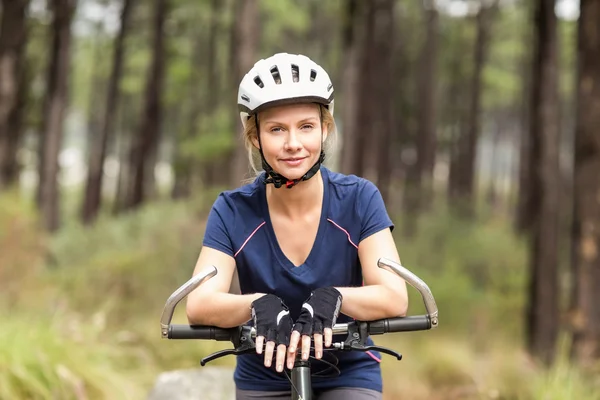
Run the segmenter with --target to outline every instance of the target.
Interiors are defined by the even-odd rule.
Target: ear
[[[328,128],[327,124],[323,124],[322,122],[322,142],[323,144],[326,140],[328,136]]]
[[[251,141],[253,145],[256,149],[260,150],[260,147],[259,142],[257,137],[256,136],[252,138]]]

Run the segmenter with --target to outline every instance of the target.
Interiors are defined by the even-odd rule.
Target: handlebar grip
[[[220,328],[212,326],[192,325],[169,325],[168,338],[171,339],[201,339],[221,341],[230,341],[235,330],[237,333],[237,328],[230,329]]]
[[[412,331],[429,330],[432,326],[430,317],[427,315],[422,315],[418,316],[412,316],[392,318],[375,321],[369,323],[369,334],[374,335],[395,332],[403,332]]]

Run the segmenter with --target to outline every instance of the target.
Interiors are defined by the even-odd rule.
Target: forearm
[[[225,328],[235,327],[243,324],[251,319],[251,306],[252,302],[264,295],[259,293],[245,295],[241,295],[225,293],[211,293],[206,295],[189,298],[186,310],[189,323],[197,325],[207,325]]]
[[[370,285],[368,286],[335,288],[339,290],[343,297],[341,312],[357,320],[366,321],[402,316],[406,315],[408,304],[408,297],[384,285]]]

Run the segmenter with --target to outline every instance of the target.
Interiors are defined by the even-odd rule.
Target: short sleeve
[[[233,212],[222,194],[221,194],[214,203],[209,213],[203,242],[203,246],[209,247],[223,252],[233,257],[234,255],[233,247],[231,238],[228,232],[227,226],[232,226],[231,221],[233,217]]]
[[[359,242],[375,233],[387,228],[394,229],[394,225],[388,214],[381,194],[377,187],[371,182],[367,180],[359,194],[357,205],[361,221],[361,229]]]

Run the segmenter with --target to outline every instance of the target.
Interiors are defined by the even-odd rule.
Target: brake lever
[[[372,351],[378,351],[393,356],[398,360],[402,360],[402,355],[395,351],[384,347],[373,345],[366,345],[366,341],[368,336],[368,324],[365,322],[361,322],[357,321],[357,324],[351,326],[348,330],[348,334],[347,338],[338,348],[342,350],[352,350],[365,352]]]
[[[253,338],[252,338],[250,329],[244,329],[240,327],[238,331],[238,335],[233,335],[235,340],[231,340],[235,347],[234,349],[227,349],[218,351],[207,356],[203,358],[200,363],[204,367],[207,363],[219,358],[229,355],[238,355],[247,354],[255,352],[256,347]]]
[[[366,346],[354,343],[349,347],[353,350],[358,351],[368,352],[369,351],[376,351],[387,354],[393,356],[398,360],[402,360],[402,355],[399,353],[391,349],[379,346]]]
[[[205,366],[209,362],[222,357],[229,355],[240,355],[244,354],[253,353],[255,349],[251,347],[242,346],[242,348],[221,350],[211,354],[203,358],[200,362],[201,366]]]

